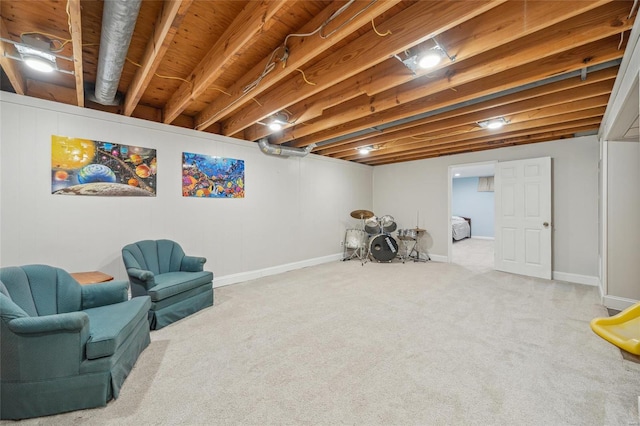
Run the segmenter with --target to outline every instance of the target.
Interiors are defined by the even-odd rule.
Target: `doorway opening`
[[[496,161],[489,162],[454,165],[449,167],[449,219],[448,258],[450,263],[454,263],[476,272],[487,272],[495,269],[494,246],[495,202],[493,188],[493,180]]]

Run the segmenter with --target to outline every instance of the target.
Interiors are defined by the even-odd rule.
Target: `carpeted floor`
[[[623,360],[618,349],[596,336],[589,328],[591,318],[607,314],[594,287],[517,276],[494,271],[478,272],[459,265],[433,262],[381,263],[335,262],[215,289],[215,306],[152,334],[152,344],[144,351],[121,391],[120,398],[103,407],[27,421],[23,424],[168,425],[328,425],[343,424],[366,425],[625,425],[638,424],[638,397],[640,393],[640,365]]]

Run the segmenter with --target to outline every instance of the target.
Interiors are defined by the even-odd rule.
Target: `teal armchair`
[[[147,313],[151,303],[148,297],[128,300],[128,284],[125,280],[82,286],[62,269],[44,265],[28,265],[20,267],[0,267],[0,419],[23,419],[106,405],[109,400],[118,397],[120,389],[140,354],[150,343]]]
[[[144,240],[125,246],[122,250],[123,261],[131,284],[132,297],[148,295],[151,300],[151,308],[149,314],[150,325],[152,330],[159,329],[200,310],[213,305],[214,300],[213,283],[213,273],[202,269],[206,261],[205,257],[187,256],[179,244],[170,240]]]

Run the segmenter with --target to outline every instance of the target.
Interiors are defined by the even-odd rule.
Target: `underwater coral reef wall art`
[[[182,192],[184,197],[221,198],[244,198],[245,191],[244,180],[244,160],[235,159],[211,156],[193,153],[183,152]]]
[[[137,146],[125,145],[93,140],[52,135],[51,140],[51,170],[52,194],[96,196],[156,196],[156,177],[157,169],[156,150]]]

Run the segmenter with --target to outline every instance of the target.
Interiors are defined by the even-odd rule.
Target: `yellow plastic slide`
[[[636,355],[640,355],[640,302],[613,316],[604,318],[595,318],[591,321],[590,326],[594,332],[604,339],[628,352]]]

